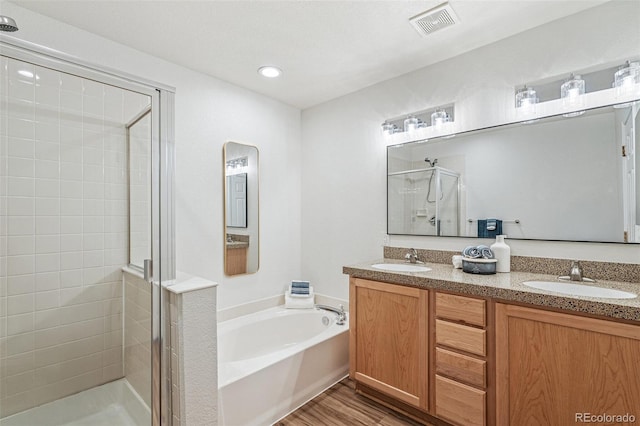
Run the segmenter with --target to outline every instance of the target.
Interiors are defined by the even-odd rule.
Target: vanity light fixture
[[[614,75],[614,81],[613,85],[615,89],[617,97],[622,97],[631,93],[640,83],[640,62],[633,62],[627,61],[624,66],[623,64]],[[615,108],[621,108],[629,106],[631,104],[627,103],[626,104],[614,105]]]
[[[449,122],[450,118],[446,111],[441,108],[437,108],[435,112],[431,114],[431,126],[433,126],[436,128],[440,127],[445,123]]]
[[[535,90],[533,88],[525,86],[516,92],[515,99],[515,104],[516,108],[522,108],[524,109],[529,108],[538,103],[538,98]]]
[[[240,157],[242,158],[238,158],[226,161],[226,167],[227,171],[233,171],[244,168],[248,167],[248,157]]]
[[[571,107],[580,106],[582,100],[581,95],[585,94],[585,82],[580,75],[575,75],[572,73],[566,81],[561,86],[561,96],[564,106]],[[562,115],[565,117],[574,117],[582,115],[586,111],[582,110],[565,114]]]
[[[413,115],[409,115],[404,121],[404,131],[407,132],[412,132],[421,127],[423,127],[419,125],[423,122],[415,116]]]
[[[282,70],[274,66],[263,66],[258,69],[258,73],[263,76],[269,78],[274,78],[278,77],[282,74]]]

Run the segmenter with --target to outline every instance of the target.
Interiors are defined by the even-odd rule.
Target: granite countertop
[[[226,242],[226,247],[230,249],[244,248],[249,246],[249,244],[248,242],[240,241],[233,241],[231,242]]]
[[[343,273],[355,277],[415,287],[448,291],[473,296],[488,297],[504,301],[514,301],[544,307],[549,307],[632,321],[640,323],[640,297],[629,299],[609,299],[564,295],[536,289],[522,285],[523,281],[556,281],[558,276],[524,272],[499,273],[491,275],[481,275],[465,273],[460,269],[454,269],[451,264],[428,263],[420,264],[433,269],[427,272],[395,272],[376,269],[370,266],[379,263],[407,263],[396,259],[379,259],[369,262],[343,267]],[[595,283],[580,283],[586,285],[614,289],[640,294],[640,283],[599,280]]]

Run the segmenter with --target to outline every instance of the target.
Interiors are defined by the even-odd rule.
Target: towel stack
[[[313,286],[310,286],[309,281],[292,281],[288,289],[285,294],[285,307],[291,309],[312,309],[314,306],[314,295]]]
[[[465,258],[472,259],[477,259],[481,258],[488,259],[493,259],[494,255],[489,247],[485,245],[480,245],[478,246],[469,246],[464,249],[462,253]]]

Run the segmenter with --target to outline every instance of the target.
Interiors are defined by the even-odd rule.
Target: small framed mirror
[[[234,142],[226,142],[223,148],[224,190],[224,264],[225,274],[231,276],[258,272],[259,264],[259,155],[258,150],[255,146]]]

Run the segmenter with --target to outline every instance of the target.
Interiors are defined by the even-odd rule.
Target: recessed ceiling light
[[[274,78],[278,77],[282,74],[282,70],[276,67],[272,66],[263,66],[258,69],[258,73],[263,76],[269,78]]]

